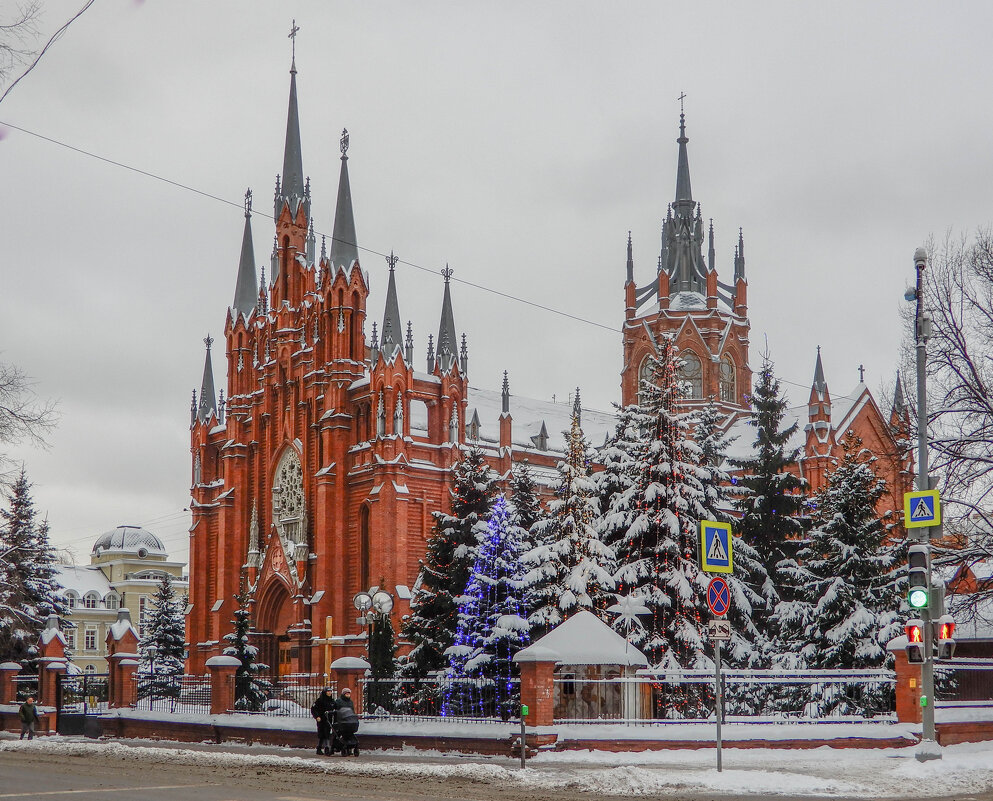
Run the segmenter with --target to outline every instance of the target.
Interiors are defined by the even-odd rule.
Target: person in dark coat
[[[338,709],[345,707],[350,708],[354,713],[354,704],[351,697],[351,689],[347,687],[342,690],[340,696],[335,702]]]
[[[26,733],[29,740],[34,738],[36,726],[39,722],[39,718],[36,705],[33,697],[28,697],[23,705],[21,705],[18,712],[19,719],[21,723],[21,730],[20,739],[24,738]]]
[[[337,706],[331,687],[327,687],[319,695],[311,709],[312,715],[317,723],[318,743],[316,754],[331,755],[332,722]]]
[[[335,701],[336,709],[333,732],[335,738],[332,743],[332,752],[340,749],[343,756],[359,756],[358,742],[355,736],[359,725],[359,720],[355,711],[350,688],[345,687]]]

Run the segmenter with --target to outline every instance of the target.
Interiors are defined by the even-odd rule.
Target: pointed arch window
[[[368,505],[362,505],[360,512],[360,562],[359,589],[364,591],[370,587],[370,511]]]
[[[720,395],[720,401],[728,403],[736,403],[736,397],[735,365],[729,356],[724,356],[720,363],[719,387]]]
[[[652,361],[650,356],[646,356],[642,361],[638,370],[638,377],[637,398],[639,404],[644,404],[647,399],[647,394],[645,390],[645,383],[653,381],[653,374]]]
[[[702,363],[699,357],[691,351],[684,351],[680,354],[682,365],[679,370],[679,379],[683,384],[684,398],[689,400],[702,399],[703,395],[703,376]]]

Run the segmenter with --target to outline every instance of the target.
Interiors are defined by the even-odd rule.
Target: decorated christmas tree
[[[148,676],[147,680],[140,683],[141,695],[156,698],[178,698],[180,686],[176,678],[184,673],[185,624],[181,599],[176,594],[173,584],[173,577],[165,572],[151,599],[151,611],[143,625],[143,635],[139,645],[140,663],[139,671]],[[150,646],[154,647],[154,659],[149,651]]]
[[[401,678],[418,682],[434,672],[445,669],[449,663],[444,653],[453,642],[458,622],[458,598],[464,593],[475,563],[478,545],[487,530],[486,523],[496,493],[495,478],[478,447],[466,448],[460,462],[456,465],[451,493],[451,514],[435,513],[435,524],[412,596],[410,615],[404,620],[403,635],[414,646],[400,665]]]
[[[618,501],[619,506],[633,510],[633,521],[616,546],[618,568],[615,576],[619,598],[638,599],[649,609],[642,626],[631,632],[630,639],[660,669],[706,668],[711,665],[703,632],[709,614],[704,596],[707,582],[697,563],[697,540],[700,521],[707,513],[703,471],[699,466],[698,451],[688,438],[688,421],[675,410],[681,394],[676,372],[679,362],[671,336],[660,337],[656,353],[651,359],[651,378],[644,384],[642,408],[650,417],[645,448],[639,456],[635,482]],[[673,717],[702,714],[705,694],[692,689],[688,692],[656,692],[657,715]]]
[[[369,643],[370,682],[367,686],[367,707],[374,714],[394,711],[396,693],[393,681],[396,673],[396,646],[394,630],[389,615],[378,615],[371,629]]]
[[[235,709],[245,711],[260,711],[270,695],[272,688],[271,682],[262,675],[270,667],[258,660],[258,648],[250,643],[251,620],[250,605],[251,597],[243,577],[241,590],[234,598],[237,605],[232,622],[235,631],[225,635],[223,639],[231,644],[223,650],[224,655],[236,657],[241,663],[235,674]]]
[[[513,524],[509,518],[506,500],[501,496],[496,499],[487,526],[487,533],[481,542],[471,576],[459,601],[458,622],[454,643],[446,652],[449,661],[443,715],[496,715],[504,719],[517,714],[520,701],[519,672],[512,661],[514,654],[529,643],[529,629],[523,597],[522,543],[519,537],[522,528]]]
[[[525,579],[527,583],[527,601],[533,638],[537,639],[576,612],[586,609],[603,615],[606,600],[615,588],[612,574],[614,558],[611,550],[602,543],[595,525],[599,513],[595,486],[590,475],[589,448],[581,427],[579,393],[577,389],[565,457],[558,465],[559,477],[554,500],[550,503],[548,516],[534,525],[535,547],[524,557],[529,569]]]

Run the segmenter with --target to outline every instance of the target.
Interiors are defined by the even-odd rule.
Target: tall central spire
[[[274,215],[277,220],[284,204],[289,206],[294,217],[299,202],[305,199],[305,183],[303,171],[296,79],[297,72],[295,64],[295,36],[299,29],[294,23],[290,36],[293,41],[294,50],[290,73],[291,77],[282,173],[276,199]],[[309,207],[307,211],[309,217]]]
[[[679,144],[675,203],[677,211],[682,211],[681,205],[687,202],[692,203],[692,194],[689,169],[687,146],[688,140],[685,133],[685,114],[681,112],[680,117],[680,135],[676,142]]]
[[[387,259],[389,266],[389,274],[386,303],[382,327],[382,338],[381,351],[385,360],[389,362],[401,351],[402,325],[398,305],[398,299],[395,278],[395,267],[397,258],[392,252]]]
[[[671,205],[664,224],[661,263],[669,276],[672,293],[693,292],[705,295],[707,269],[704,263],[702,249],[704,234],[699,205],[692,198],[687,147],[688,139],[685,126],[685,115],[681,109],[678,143],[678,155],[675,200]]]
[[[242,246],[234,298],[232,309],[236,315],[248,316],[256,309],[258,302],[258,285],[252,236],[251,223],[252,194],[250,188],[245,194],[245,221]]]
[[[441,271],[444,279],[444,290],[442,310],[439,329],[437,347],[437,360],[441,373],[448,373],[457,360],[457,339],[450,289],[450,281],[453,271],[446,265],[445,269]]]

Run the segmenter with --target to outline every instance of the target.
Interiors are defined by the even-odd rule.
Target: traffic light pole
[[[924,313],[923,302],[923,273],[927,265],[926,251],[919,247],[915,253],[916,287],[915,337],[916,347],[918,455],[918,489],[924,491],[929,490],[928,446],[927,439],[926,354],[927,340],[930,334],[930,321]],[[923,628],[922,696],[924,700],[922,707],[922,742],[916,756],[920,760],[941,758],[940,750],[936,746],[934,683],[934,640],[931,603],[931,576],[930,527],[918,528],[921,542],[928,546],[927,570],[927,583],[928,603],[920,610]]]

